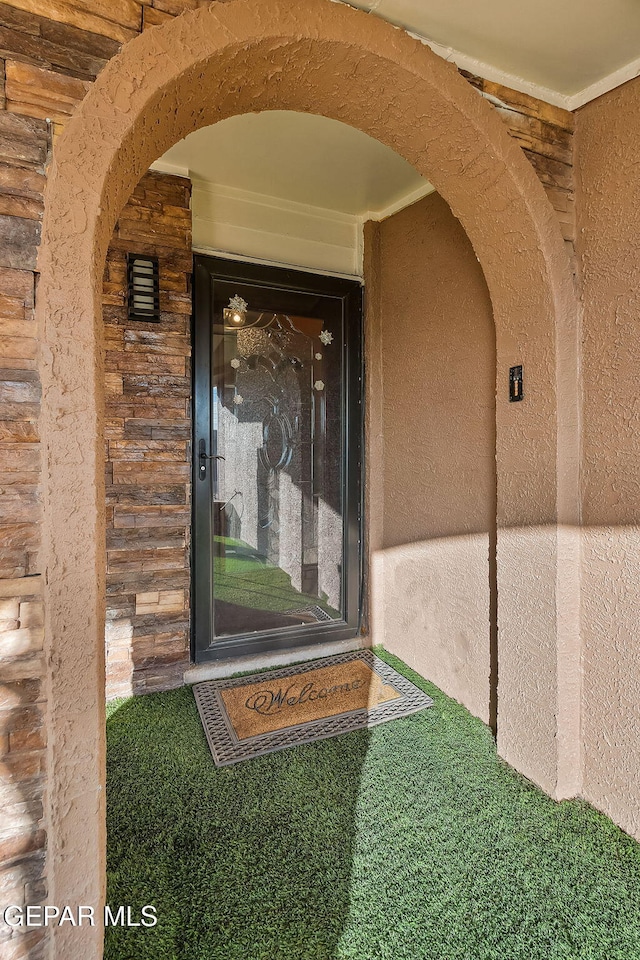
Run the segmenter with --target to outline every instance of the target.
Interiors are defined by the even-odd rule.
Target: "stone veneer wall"
[[[206,0],[15,0],[0,4],[0,660],[0,761],[2,765],[0,841],[0,887],[3,901],[35,904],[47,896],[42,798],[46,783],[45,711],[46,703],[39,550],[40,514],[38,424],[40,398],[37,333],[33,319],[36,255],[39,241],[45,169],[56,136],[106,62],[118,52],[122,43],[178,14],[208,4]],[[166,450],[179,482],[170,485],[184,490],[184,503],[149,503],[150,477],[159,460],[127,461],[116,436],[107,438],[114,482],[108,479],[113,520],[109,530],[109,666],[112,691],[155,689],[175,682],[185,644],[187,593],[186,557],[182,544],[188,480],[186,443]],[[495,105],[534,166],[558,214],[568,243],[573,240],[572,115],[476,77],[467,77]],[[147,419],[138,415],[162,389],[135,395],[135,375],[114,361],[107,383],[112,411],[122,375],[122,405],[130,404],[130,414],[112,418],[124,424]],[[37,959],[45,950],[43,928],[13,933],[0,925],[0,952],[5,960]],[[139,516],[157,506],[182,508],[181,521],[167,527],[119,526],[135,490],[143,491]],[[111,313],[107,318],[107,335],[126,338],[128,328]],[[129,665],[125,651],[132,638],[117,633],[132,631],[136,653]],[[123,440],[162,440],[151,426],[151,438],[124,436]],[[177,403],[175,423],[185,420]],[[138,350],[112,351],[135,356]],[[155,670],[162,662],[162,677]]]
[[[192,274],[190,182],[177,177],[149,173],[143,178],[119,218],[107,256],[103,294],[105,333],[107,566],[106,655],[106,689],[108,698],[165,689],[182,684],[182,674],[189,662],[190,568],[189,564],[191,481],[191,278]],[[157,323],[127,320],[126,252],[159,256],[161,322]]]
[[[534,169],[546,192],[548,198],[557,215],[569,253],[573,260],[576,234],[575,191],[573,165],[575,114],[464,71],[459,72],[488,100],[493,104],[505,123],[512,137],[518,142]]]
[[[0,901],[7,903],[38,903],[46,896],[45,865],[46,834],[43,819],[43,798],[46,785],[46,703],[47,695],[40,566],[38,560],[40,512],[38,423],[40,394],[37,332],[33,314],[36,279],[34,272],[43,206],[44,171],[51,143],[45,121],[11,114],[0,110],[0,811]],[[39,957],[44,931],[36,929],[11,937],[0,922],[0,955],[12,960],[26,956]]]
[[[0,902],[19,904],[48,902],[45,858],[47,826],[43,819],[43,798],[46,787],[46,671],[43,647],[40,547],[40,499],[38,335],[32,313],[37,285],[36,260],[42,215],[45,172],[55,137],[106,62],[141,30],[201,4],[190,0],[161,0],[143,5],[133,1],[66,3],[21,0],[17,3],[0,3],[0,810]],[[0,922],[0,954],[4,960],[40,960],[47,948],[45,928],[10,930]],[[152,685],[152,674],[139,659],[140,687]]]

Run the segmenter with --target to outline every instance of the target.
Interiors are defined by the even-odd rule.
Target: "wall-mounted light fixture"
[[[128,320],[160,322],[160,312],[159,267],[157,256],[144,256],[128,253],[127,258],[128,302]]]

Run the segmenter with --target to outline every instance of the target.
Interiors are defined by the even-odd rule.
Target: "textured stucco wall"
[[[350,124],[394,148],[434,183],[463,225],[480,260],[491,296],[497,335],[497,382],[505,385],[510,364],[523,361],[537,385],[527,404],[510,405],[503,391],[497,396],[499,645],[501,651],[498,747],[503,757],[557,796],[564,766],[573,761],[560,751],[563,733],[558,694],[558,655],[566,619],[558,577],[570,577],[560,559],[558,525],[570,517],[574,491],[575,359],[570,349],[558,351],[558,342],[573,343],[576,312],[567,256],[555,214],[531,167],[493,109],[446,63],[405,33],[349,7],[320,0],[276,0],[266,6],[253,0],[235,0],[206,7],[144,32],[107,65],[56,142],[46,193],[36,310],[42,344],[43,442],[45,460],[43,552],[47,568],[45,630],[49,675],[50,722],[48,815],[52,902],[100,903],[104,894],[104,660],[101,643],[104,608],[103,428],[104,418],[100,293],[105,255],[117,215],[148,165],[187,132],[236,113],[252,110],[291,109],[321,113]],[[99,932],[64,929],[55,934],[57,956],[85,960],[99,954]]]
[[[582,593],[581,612],[584,674],[582,722],[583,726],[584,796],[640,840],[640,645],[637,638],[640,619],[640,403],[638,395],[638,364],[640,360],[640,182],[638,167],[640,148],[640,80],[634,80],[582,108],[577,115],[578,158],[578,246],[583,278],[583,302]]]
[[[382,332],[383,381],[384,489],[383,534],[384,644],[484,720],[489,719],[490,627],[490,531],[495,530],[495,333],[491,303],[482,270],[461,225],[441,197],[434,194],[380,223],[378,293]]]

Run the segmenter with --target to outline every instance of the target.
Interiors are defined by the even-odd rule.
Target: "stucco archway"
[[[50,662],[49,845],[50,903],[101,903],[104,879],[104,675],[102,635],[104,596],[100,291],[105,252],[119,211],[148,165],[187,132],[237,113],[277,108],[319,113],[350,124],[392,147],[432,181],[464,226],[484,270],[493,303],[497,335],[498,585],[500,597],[500,754],[557,797],[576,793],[578,782],[575,546],[571,530],[576,488],[576,305],[568,261],[554,214],[533,171],[491,107],[447,64],[405,33],[376,18],[328,0],[283,0],[265,5],[256,0],[232,0],[186,14],[129,42],[104,70],[56,144],[47,188],[37,307],[43,341],[43,438],[45,445],[45,560],[47,568],[46,622]],[[528,388],[527,403],[511,406],[505,401],[509,365],[524,363]],[[65,957],[92,957],[91,932],[58,933]]]

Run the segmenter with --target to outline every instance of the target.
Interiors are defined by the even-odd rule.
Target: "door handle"
[[[216,461],[219,460],[225,460],[225,457],[221,455],[208,455],[206,452],[206,442],[204,438],[199,441],[199,479],[203,481],[206,477],[207,461],[212,460]]]

